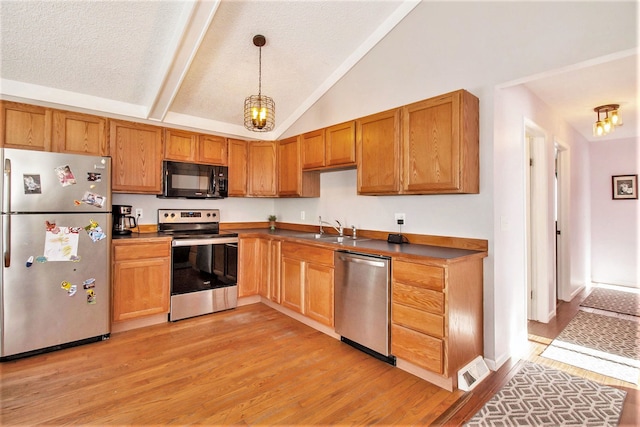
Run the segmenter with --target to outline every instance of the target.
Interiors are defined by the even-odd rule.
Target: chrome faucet
[[[319,216],[319,220],[320,226],[319,233],[322,235],[324,232],[322,226],[323,224],[331,226],[332,228],[338,232],[339,236],[343,236],[344,234],[343,227],[341,223],[337,220],[334,221],[337,223],[337,227],[331,223],[322,220],[321,216]]]

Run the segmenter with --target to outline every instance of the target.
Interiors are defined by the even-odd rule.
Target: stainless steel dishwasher
[[[341,340],[381,360],[395,365],[395,358],[390,353],[390,258],[346,251],[335,251],[335,330],[341,336]]]

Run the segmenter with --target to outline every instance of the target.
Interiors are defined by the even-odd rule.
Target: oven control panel
[[[158,224],[178,224],[201,223],[218,223],[220,220],[220,213],[218,209],[183,210],[181,209],[158,209]]]

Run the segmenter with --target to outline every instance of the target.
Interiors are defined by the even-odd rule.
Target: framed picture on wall
[[[637,176],[639,175],[620,175],[616,176],[612,176],[612,197],[614,200],[621,199],[638,199]]]

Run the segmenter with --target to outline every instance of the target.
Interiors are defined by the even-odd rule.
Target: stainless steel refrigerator
[[[112,226],[111,207],[111,159],[107,157],[62,154],[13,149],[0,149],[1,163],[4,168],[0,187],[1,213],[0,241],[3,256],[0,280],[0,359],[6,360],[86,342],[108,338],[110,331],[110,247]]]

